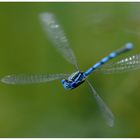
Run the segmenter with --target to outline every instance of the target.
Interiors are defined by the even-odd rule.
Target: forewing
[[[1,81],[2,82],[6,84],[29,84],[38,83],[42,83],[51,81],[59,79],[68,77],[68,74],[41,74],[35,75],[37,74],[33,75],[27,74],[22,74],[16,75],[18,74],[14,74],[12,75],[8,75],[2,78]]]
[[[106,64],[97,70],[97,71],[107,74],[115,73],[119,73],[135,70],[140,69],[140,54],[135,54],[137,55],[130,56],[122,59],[116,62]]]
[[[48,36],[50,40],[54,45],[54,46],[62,55],[67,61],[71,63],[78,69],[77,62],[76,63],[76,58],[72,50],[69,46],[69,43],[62,28],[58,22],[55,16],[51,13],[41,13],[40,16],[40,18],[44,28],[44,30]]]
[[[103,117],[105,120],[108,126],[112,127],[114,124],[114,116],[110,109],[108,107],[103,100],[98,94],[91,84],[88,80],[86,80],[92,91],[93,95],[94,96],[99,107],[103,116]]]

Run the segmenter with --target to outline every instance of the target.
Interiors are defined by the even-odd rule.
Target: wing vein
[[[127,72],[130,71],[140,69],[140,54],[135,54],[137,55],[133,55],[122,59],[116,62],[114,62],[106,64],[97,70],[98,71],[106,74],[117,73]]]
[[[53,45],[56,49],[65,59],[76,67],[77,70],[78,68],[78,67],[77,63],[76,58],[73,51],[72,50],[69,46],[69,44],[68,39],[67,39],[65,34],[62,28],[58,22],[55,16],[51,13],[41,13],[40,15],[40,19],[44,28],[44,30],[50,40],[53,44]]]
[[[108,126],[112,127],[114,124],[114,116],[112,112],[108,107],[103,100],[96,91],[88,80],[86,78],[86,80],[92,91],[93,95],[94,96],[99,107],[101,111],[102,115],[106,122]]]
[[[8,84],[26,84],[41,83],[48,82],[50,81],[57,80],[59,79],[68,77],[69,74],[37,74],[39,75],[33,74],[35,75],[31,74],[32,75],[28,74],[18,74],[20,75],[16,74],[12,74],[14,75],[8,75],[2,78],[1,81],[2,82]]]

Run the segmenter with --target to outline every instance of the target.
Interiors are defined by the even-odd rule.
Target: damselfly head
[[[74,89],[75,88],[84,82],[86,77],[84,76],[83,72],[78,71],[76,72],[75,72],[68,77],[68,79],[62,79],[62,81],[61,81],[64,88],[67,89]]]

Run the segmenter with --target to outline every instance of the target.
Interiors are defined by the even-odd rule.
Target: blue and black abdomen
[[[107,62],[111,59],[116,57],[121,54],[130,50],[133,48],[133,44],[131,43],[126,43],[128,44],[124,44],[126,45],[122,48],[118,50],[111,53],[107,56],[102,59],[100,59],[102,60],[98,62],[90,68],[83,74],[86,76],[87,76],[95,70]]]

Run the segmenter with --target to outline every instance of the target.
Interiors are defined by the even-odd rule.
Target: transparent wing
[[[91,89],[94,96],[98,105],[105,120],[108,126],[112,127],[114,124],[114,116],[110,109],[108,107],[102,99],[98,94],[91,84],[88,80],[86,80]]]
[[[98,71],[106,74],[117,73],[125,72],[135,70],[140,69],[140,54],[137,54],[129,57],[127,57],[116,62],[106,64],[97,70]]]
[[[45,74],[31,75],[23,74],[15,75],[17,74],[13,75],[15,74],[11,75],[8,75],[2,78],[1,81],[2,82],[8,84],[29,84],[38,83],[42,83],[51,81],[59,79],[68,77],[69,74]]]
[[[64,32],[62,28],[58,22],[55,16],[51,13],[41,13],[40,16],[40,18],[44,28],[44,30],[47,34],[49,38],[54,45],[54,46],[62,55],[66,60],[72,64],[78,69],[76,58],[72,50],[69,46],[68,39],[66,37]]]

